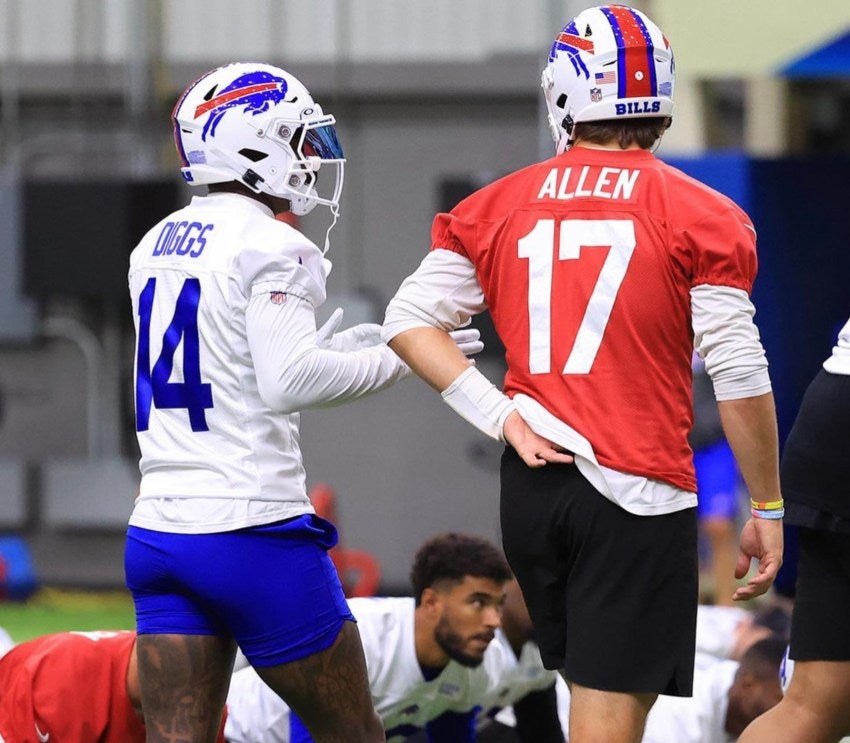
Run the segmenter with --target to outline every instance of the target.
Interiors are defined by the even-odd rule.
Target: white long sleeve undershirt
[[[246,311],[247,334],[261,398],[272,409],[286,414],[313,408],[328,407],[346,402],[385,388],[410,375],[409,367],[383,343],[346,352],[320,348],[317,343],[314,309],[309,302],[290,294],[282,305],[271,304],[267,295],[258,295],[251,300]]]

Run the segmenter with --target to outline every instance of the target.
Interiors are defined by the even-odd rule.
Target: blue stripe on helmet
[[[626,98],[627,73],[624,50],[625,44],[619,22],[614,14],[606,7],[599,8],[609,22],[618,47],[617,62],[618,75],[617,80],[619,98]],[[657,79],[654,61],[654,46],[649,32],[642,18],[633,10],[629,8],[627,12],[630,12],[642,34],[646,43],[646,48],[650,81],[650,91],[652,96],[657,96]]]
[[[584,74],[585,80],[590,78],[589,71],[581,58],[579,50],[573,47],[560,42],[556,39],[551,48],[549,56],[549,63],[553,62],[559,51],[566,53],[572,64],[577,75]],[[579,36],[574,20],[564,26],[561,33],[567,33]]]

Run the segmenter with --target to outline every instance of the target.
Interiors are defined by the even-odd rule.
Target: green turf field
[[[21,642],[43,634],[72,630],[99,630],[132,629],[135,625],[132,601],[128,592],[120,591],[96,592],[68,591],[44,587],[25,602],[0,602],[0,626],[6,629],[16,642]]]

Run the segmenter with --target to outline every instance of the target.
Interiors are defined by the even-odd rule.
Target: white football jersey
[[[850,319],[839,332],[837,342],[833,349],[832,355],[824,362],[823,366],[825,370],[831,373],[836,374],[850,375]]]
[[[499,672],[503,662],[501,652],[491,643],[480,666],[471,669],[451,660],[435,679],[426,682],[415,653],[414,623],[415,601],[412,597],[398,598],[355,598],[349,600],[350,608],[357,619],[366,657],[370,689],[376,709],[384,724],[388,742],[400,740],[446,711],[465,712],[484,704],[496,694]]]
[[[492,696],[485,701],[482,710],[482,714],[492,713],[497,709],[509,706],[532,692],[545,690],[555,684],[559,675],[557,671],[545,669],[537,644],[528,640],[523,646],[518,659],[515,654],[502,630],[497,628],[495,636],[486,652],[491,655],[499,655],[500,670]],[[497,663],[493,662],[490,667],[495,668]]]
[[[479,715],[479,725],[484,726],[487,717],[492,717],[497,721],[510,727],[517,727],[512,705],[530,693],[545,690],[563,680],[558,672],[545,669],[537,644],[529,640],[522,646],[519,659],[515,654],[502,630],[498,629],[495,637],[486,653],[500,655],[501,670],[497,678],[498,682],[491,697],[485,702]],[[567,736],[568,724],[561,720],[562,729]]]
[[[0,627],[0,658],[13,647],[14,647],[15,643],[7,631],[2,627]]]
[[[704,605],[700,604],[697,611],[696,638],[696,654],[698,659],[702,654],[719,659],[730,659],[738,641],[738,634],[741,627],[751,619],[752,615],[748,610],[735,606]]]
[[[382,598],[349,598],[349,606],[357,620],[365,655],[372,699],[385,727],[388,743],[398,743],[447,711],[464,713],[498,696],[499,673],[504,663],[502,648],[494,640],[487,649],[483,663],[475,668],[468,668],[452,661],[431,681],[425,679],[415,653],[414,621],[415,603],[414,598]],[[224,734],[230,743],[286,743],[289,735],[288,708],[259,678],[253,668],[248,667],[234,673],[227,701],[228,717]]]
[[[738,668],[738,663],[730,660],[705,661],[695,667],[693,697],[676,697],[660,695],[648,715],[642,743],[668,743],[672,741],[679,743],[731,743],[736,738],[725,731],[725,723],[728,706],[728,694]]]
[[[290,743],[289,708],[262,680],[252,667],[246,666],[232,673],[226,704],[226,717],[224,731],[224,736],[227,743]]]
[[[230,192],[198,197],[154,226],[131,254],[129,281],[136,332],[136,425],[141,454],[141,489],[130,523],[140,527],[186,533],[218,532],[275,521],[311,512],[299,442],[299,409],[343,402],[390,384],[409,373],[384,344],[345,353],[318,347],[314,310],[325,301],[329,264],[318,247],[291,226],[275,219],[270,209],[254,199]]]

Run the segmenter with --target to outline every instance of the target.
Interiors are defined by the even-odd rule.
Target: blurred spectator
[[[689,442],[693,450],[698,494],[697,514],[699,527],[701,552],[700,591],[704,598],[718,605],[730,606],[734,604],[732,597],[736,586],[734,573],[738,550],[737,528],[742,482],[733,452],[725,437],[711,379],[700,356],[693,354],[693,375],[694,425],[689,436]],[[704,558],[703,553],[708,550],[708,568],[703,567]]]

